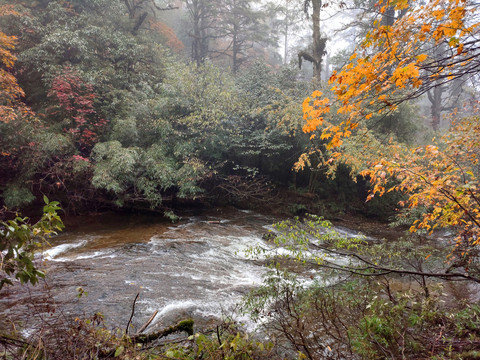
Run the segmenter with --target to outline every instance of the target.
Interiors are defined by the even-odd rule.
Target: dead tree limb
[[[183,320],[174,325],[168,327],[156,332],[147,334],[141,334],[135,335],[130,338],[133,343],[141,344],[145,344],[167,336],[174,333],[181,332],[185,332],[189,335],[193,335],[193,328],[194,322],[192,319]]]
[[[136,296],[132,305],[132,310],[131,315],[127,323],[125,331],[126,335],[128,335],[129,329],[129,327],[133,318],[135,312],[135,308],[136,302],[138,298],[140,293],[138,291],[136,295]]]
[[[138,335],[142,333],[150,324],[156,316],[158,314],[158,310],[156,310],[153,314],[147,321],[145,324],[141,326],[136,335]]]
[[[193,329],[194,321],[190,319],[180,321],[175,325],[168,327],[156,332],[147,334],[138,334],[131,336],[127,336],[130,343],[135,344],[140,344],[144,345],[167,336],[174,333],[185,332],[189,335],[193,335]],[[104,349],[99,351],[99,358],[110,358],[114,356],[117,347]]]

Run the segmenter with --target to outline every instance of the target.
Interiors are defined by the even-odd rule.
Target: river
[[[109,326],[124,328],[128,321],[136,293],[140,293],[135,309],[134,323],[138,329],[156,310],[160,311],[151,327],[168,326],[180,319],[191,317],[199,324],[206,325],[214,322],[223,313],[229,315],[248,290],[261,284],[266,269],[261,262],[248,258],[244,251],[253,246],[271,247],[269,243],[262,240],[262,235],[271,228],[271,224],[281,219],[272,216],[231,208],[222,208],[183,216],[182,220],[174,224],[159,216],[138,216],[122,214],[101,215],[96,217],[78,218],[75,225],[70,227],[63,233],[51,239],[51,247],[43,252],[44,266],[47,272],[46,280],[41,282],[40,286],[17,286],[4,288],[0,302],[0,317],[24,318],[31,323],[31,316],[43,319],[59,311],[68,316],[88,317],[97,312],[103,313]],[[356,232],[345,228],[336,229],[348,236],[355,236]],[[78,297],[78,287],[84,291],[83,297]]]

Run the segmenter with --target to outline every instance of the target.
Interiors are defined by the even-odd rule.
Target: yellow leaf
[[[423,24],[421,27],[421,32],[426,33],[426,32],[430,32],[431,28],[431,26],[426,24]]]
[[[426,60],[428,56],[427,54],[420,54],[422,55],[418,55],[417,58],[418,62],[422,62]]]

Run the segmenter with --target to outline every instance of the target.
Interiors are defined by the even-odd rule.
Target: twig
[[[126,326],[125,332],[128,336],[129,327],[133,318],[134,315],[136,302],[139,296],[139,292],[137,292],[136,296],[132,305],[132,310],[131,315]]]
[[[221,350],[221,356],[224,360],[225,356],[224,351],[222,344],[220,333],[219,326],[217,325],[216,329],[216,333],[219,346],[219,347]]]
[[[0,343],[5,345],[7,344],[11,344],[15,346],[31,346],[31,344],[21,339],[18,339],[12,336],[5,334],[0,334]]]
[[[150,324],[154,319],[158,313],[158,311],[157,309],[147,321],[144,325],[142,325],[140,329],[137,331],[136,335],[138,335],[142,333]]]

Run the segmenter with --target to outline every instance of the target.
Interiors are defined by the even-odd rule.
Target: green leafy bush
[[[273,343],[259,341],[242,331],[232,322],[227,321],[216,327],[214,331],[203,333],[197,333],[189,338],[192,342],[191,346],[173,346],[164,352],[164,357],[189,360],[203,359],[216,360],[243,360],[252,359],[265,360],[274,358],[273,347]]]
[[[38,269],[34,261],[35,251],[47,243],[47,238],[64,228],[63,224],[57,212],[60,210],[59,203],[54,201],[51,202],[44,196],[45,204],[41,219],[33,225],[28,222],[28,218],[17,216],[14,220],[0,221],[0,252],[1,256],[0,269],[0,290],[6,284],[12,284],[11,275],[23,283],[29,282],[33,284],[37,284],[39,277],[44,277],[44,273]]]

